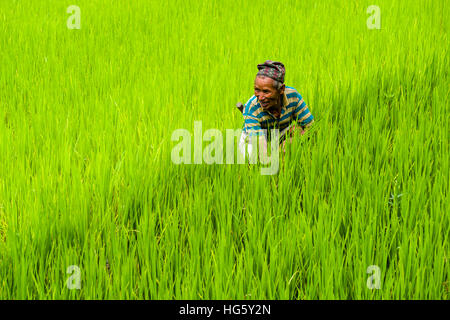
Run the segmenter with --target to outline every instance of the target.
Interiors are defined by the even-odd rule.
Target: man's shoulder
[[[245,103],[244,107],[244,111],[243,112],[244,116],[247,115],[256,115],[257,112],[260,106],[257,99],[255,95],[254,95]]]
[[[301,94],[295,88],[290,86],[286,86],[285,89],[285,94],[287,98],[287,99],[292,100],[296,99],[301,100],[302,98]]]

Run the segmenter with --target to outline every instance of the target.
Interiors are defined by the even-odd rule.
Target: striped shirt
[[[263,110],[255,95],[250,98],[245,105],[243,113],[244,119],[243,131],[250,136],[261,136],[265,134],[266,130],[269,135],[267,138],[270,139],[270,129],[278,129],[281,131],[288,127],[292,121],[296,121],[303,127],[310,123],[314,119],[302,97],[295,88],[286,86],[283,96],[283,102],[280,117],[276,118],[269,112]]]

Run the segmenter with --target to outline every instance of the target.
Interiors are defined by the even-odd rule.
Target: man
[[[268,60],[263,63],[258,65],[258,72],[255,79],[254,86],[254,90],[255,94],[248,100],[243,109],[244,123],[240,143],[241,153],[245,154],[245,143],[248,143],[248,154],[252,153],[251,137],[255,136],[258,137],[258,143],[260,151],[260,157],[267,158],[267,142],[271,139],[270,129],[278,129],[283,137],[282,142],[282,146],[284,150],[286,133],[293,134],[303,134],[305,129],[311,126],[314,121],[314,119],[302,97],[296,89],[292,87],[285,86],[284,82],[285,74],[285,66],[280,62],[276,62]]]

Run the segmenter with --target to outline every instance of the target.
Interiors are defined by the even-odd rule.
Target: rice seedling
[[[448,6],[446,1],[275,1],[93,1],[0,1],[0,299],[449,299],[449,103]],[[290,145],[276,175],[262,175],[258,165],[234,164],[175,164],[171,159],[173,131],[181,128],[193,133],[195,121],[202,121],[202,133],[209,129],[240,129],[244,120],[234,105],[251,97],[257,64],[269,59],[283,62],[286,67],[286,84],[300,91],[316,120],[311,130]],[[370,5],[380,7],[381,28],[368,29]],[[66,11],[71,4],[79,7],[80,28],[67,28],[75,13]],[[201,140],[202,151],[210,143]]]

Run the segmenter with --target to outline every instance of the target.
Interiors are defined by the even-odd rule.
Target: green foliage
[[[81,30],[69,30],[66,25],[68,1],[0,1],[0,299],[449,299],[449,101],[448,8],[445,1],[377,1],[381,11],[381,30],[369,30],[366,26],[368,1],[97,1],[76,0],[81,10]],[[233,105],[251,97],[256,65],[268,59],[282,61],[286,67],[286,83],[300,91],[317,121],[311,131],[291,145],[277,176],[262,176],[254,165],[176,165],[171,162],[171,133],[180,127],[193,132],[193,122],[201,119],[203,128],[240,129],[243,119]],[[81,290],[67,289],[68,266],[77,264],[81,271]],[[381,268],[381,289],[367,289],[367,269],[372,264]]]

